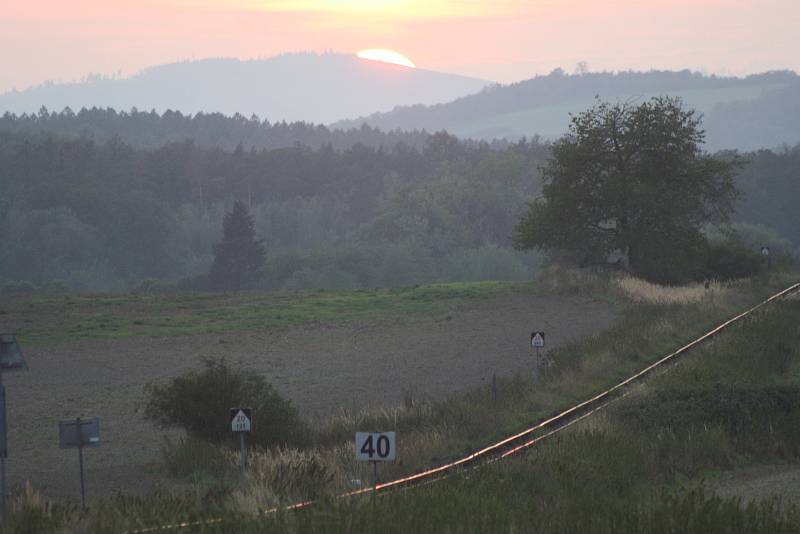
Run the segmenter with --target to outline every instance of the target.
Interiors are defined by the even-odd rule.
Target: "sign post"
[[[767,266],[767,270],[769,274],[771,268],[771,262],[770,251],[769,247],[765,246],[761,246],[761,253],[764,258],[765,258]]]
[[[60,448],[64,449],[71,448],[78,448],[80,476],[81,499],[82,507],[85,508],[85,485],[84,468],[83,447],[97,447],[100,445],[99,424],[99,418],[83,419],[79,417],[75,419],[64,420],[59,423],[59,436]]]
[[[537,368],[541,366],[542,362],[540,354],[540,349],[545,348],[545,333],[540,331],[535,331],[531,333],[530,340],[531,347],[535,350],[535,355]]]
[[[5,518],[6,496],[6,490],[5,461],[8,456],[7,435],[7,416],[5,390],[2,379],[3,371],[16,370],[27,370],[27,366],[23,354],[14,334],[0,334],[0,510]]]
[[[230,412],[231,431],[239,434],[240,440],[240,468],[241,476],[245,477],[246,465],[245,442],[245,433],[251,432],[252,422],[252,408],[232,408]]]
[[[377,487],[378,483],[378,462],[392,461],[396,459],[396,436],[395,432],[357,432],[355,442],[355,452],[357,461],[370,461],[373,465],[373,488]]]

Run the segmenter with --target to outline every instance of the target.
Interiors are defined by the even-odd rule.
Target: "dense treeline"
[[[102,143],[118,137],[133,146],[143,148],[157,148],[169,143],[182,142],[191,139],[198,145],[233,150],[240,144],[246,149],[270,149],[291,147],[297,144],[317,148],[329,145],[338,151],[359,144],[372,147],[392,147],[399,143],[422,148],[430,135],[420,131],[400,131],[386,132],[364,125],[358,128],[344,130],[303,122],[275,122],[263,121],[254,115],[248,118],[238,114],[229,116],[219,113],[184,114],[179,111],[167,111],[161,114],[154,111],[140,111],[134,108],[129,111],[95,108],[74,111],[67,107],[60,112],[52,112],[43,107],[37,114],[20,114],[5,113],[0,119],[0,131],[37,133],[42,132],[64,136],[84,136]]]
[[[762,224],[774,230],[792,243],[795,248],[800,248],[800,210],[797,205],[800,200],[800,144],[792,148],[786,148],[780,151],[763,150],[745,155],[747,165],[739,172],[738,185],[743,197],[737,208],[737,221]]]
[[[389,149],[360,145],[337,151],[328,145],[316,150],[300,146],[270,150],[203,148],[191,142],[171,143],[155,149],[136,149],[115,137],[102,144],[88,138],[64,138],[46,134],[0,132],[0,241],[0,281],[25,281],[41,286],[61,280],[74,290],[110,290],[134,287],[149,279],[179,282],[185,287],[201,287],[212,260],[212,245],[220,239],[224,210],[237,198],[250,207],[267,254],[264,288],[387,286],[428,281],[491,278],[522,278],[529,275],[532,257],[510,249],[511,232],[529,197],[537,193],[536,169],[547,157],[547,146],[524,141],[499,150],[488,145],[467,145],[446,134],[435,134],[419,149],[400,143]]]
[[[526,209],[525,202],[540,193],[539,168],[549,156],[549,147],[533,141],[501,146],[461,142],[445,133],[432,135],[419,148],[400,142],[389,148],[358,145],[337,151],[330,144],[314,149],[298,145],[271,150],[239,147],[229,150],[200,146],[188,140],[149,149],[136,148],[115,136],[102,143],[87,137],[61,137],[46,133],[0,132],[0,285],[24,290],[26,282],[41,287],[88,291],[157,288],[164,284],[203,288],[213,259],[213,245],[221,239],[223,215],[236,199],[244,202],[254,216],[258,238],[263,239],[267,258],[261,284],[265,288],[352,287],[394,286],[441,280],[517,279],[529,276],[537,257],[510,248],[514,227]],[[800,248],[800,216],[795,204],[800,195],[800,147],[779,152],[762,151],[742,156],[748,163],[738,171],[737,186],[743,194],[734,215],[735,226],[750,249],[766,243],[781,252]],[[237,137],[219,132],[214,135],[228,144]]]

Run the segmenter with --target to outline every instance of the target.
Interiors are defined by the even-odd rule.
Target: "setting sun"
[[[416,65],[409,59],[400,53],[386,49],[368,49],[357,52],[357,57],[365,59],[399,65],[411,68],[416,68]]]

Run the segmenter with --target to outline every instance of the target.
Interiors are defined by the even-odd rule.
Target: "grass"
[[[353,413],[345,412],[318,428],[313,441],[328,465],[337,466],[336,480],[343,481],[354,478],[370,480],[368,469],[352,460],[350,441],[354,432],[365,428],[397,430],[398,434],[398,449],[404,451],[397,462],[384,467],[384,476],[391,477],[433,466],[483,446],[489,441],[500,438],[542,418],[553,411],[584,399],[640,369],[653,360],[707,330],[732,314],[741,303],[709,298],[702,302],[689,305],[667,304],[630,304],[623,319],[616,327],[600,335],[549,353],[554,362],[546,380],[537,384],[522,377],[500,380],[498,401],[491,402],[488,390],[478,390],[454,396],[443,401],[371,412]],[[343,484],[338,484],[337,491],[346,489]]]
[[[117,338],[137,336],[177,336],[210,333],[222,333],[264,329],[274,329],[309,323],[326,323],[359,320],[445,314],[453,307],[470,300],[492,298],[504,295],[534,292],[534,284],[529,282],[479,282],[440,284],[393,289],[377,289],[334,292],[321,290],[308,292],[286,293],[248,292],[224,295],[212,294],[86,296],[34,297],[13,299],[3,307],[7,314],[15,314],[28,320],[17,331],[21,343],[27,345],[59,343],[72,340]]]
[[[750,503],[716,497],[702,479],[733,467],[776,462],[797,462],[800,451],[800,300],[777,303],[729,330],[649,380],[624,401],[520,456],[440,483],[371,500],[329,500],[355,480],[370,481],[369,467],[352,461],[352,432],[365,428],[398,430],[399,461],[382,467],[386,478],[442,463],[528,425],[614,383],[760,299],[786,280],[744,282],[697,298],[663,299],[658,288],[638,288],[639,293],[659,297],[634,299],[618,286],[589,276],[589,282],[610,289],[609,299],[628,299],[622,321],[607,333],[549,352],[554,364],[539,382],[520,377],[500,381],[498,401],[492,402],[487,391],[477,390],[442,401],[370,413],[344,413],[316,429],[313,449],[254,451],[250,454],[251,476],[245,485],[235,480],[235,452],[187,442],[170,451],[183,474],[204,482],[196,491],[180,495],[122,496],[97,504],[87,513],[44,503],[33,494],[18,496],[9,525],[45,525],[42,531],[65,530],[108,532],[202,517],[223,517],[227,523],[198,527],[197,531],[222,532],[360,532],[364,531],[535,532],[795,532],[800,530],[800,513],[792,503],[769,501]],[[263,516],[262,511],[278,504],[319,497],[324,502],[308,510]],[[211,473],[197,473],[198,463],[221,466]],[[565,293],[573,290],[550,280]],[[422,301],[432,297],[419,292]]]

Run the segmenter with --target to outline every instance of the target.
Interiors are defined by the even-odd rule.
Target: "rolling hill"
[[[230,115],[237,113],[247,116],[254,114],[272,121],[301,121],[325,123],[391,109],[397,105],[432,104],[448,101],[478,91],[490,83],[484,80],[360,59],[352,55],[299,53],[258,60],[212,59],[175,63],[149,68],[132,77],[123,79],[94,78],[80,83],[48,83],[23,91],[13,91],[0,95],[0,113],[35,113],[43,106],[52,110],[111,107],[121,111],[135,108],[160,112],[171,110],[185,113],[218,112]]]
[[[597,97],[608,100],[641,100],[658,95],[680,96],[691,107],[703,114],[708,133],[707,147],[712,150],[731,148],[750,150],[800,142],[800,78],[793,72],[772,72],[743,78],[707,76],[687,71],[673,72],[659,72],[589,73],[572,76],[558,70],[548,75],[505,86],[496,85],[446,104],[399,106],[390,112],[375,114],[354,120],[335,123],[333,127],[357,127],[363,123],[386,130],[403,129],[446,130],[458,136],[479,139],[505,138],[512,139],[537,135],[552,139],[566,132],[570,114],[589,108]]]

